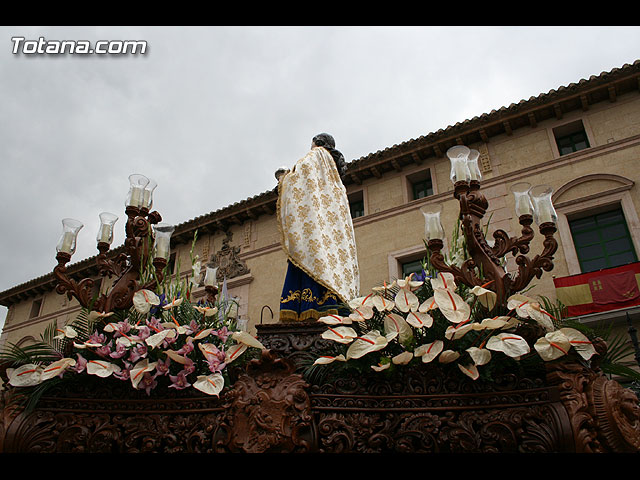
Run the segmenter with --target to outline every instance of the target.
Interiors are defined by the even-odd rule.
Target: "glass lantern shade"
[[[446,155],[450,158],[451,166],[450,177],[453,184],[463,181],[468,182],[471,178],[471,174],[467,160],[471,151],[467,146],[457,145],[447,150]]]
[[[170,248],[170,240],[175,228],[174,226],[166,223],[160,223],[154,226],[155,238],[155,258],[162,258],[166,260],[169,258]]]
[[[153,202],[153,194],[154,190],[157,186],[157,183],[153,179],[149,179],[149,183],[145,186],[143,194],[143,201],[141,206],[149,210],[152,208]]]
[[[529,192],[534,209],[534,219],[538,225],[550,222],[557,223],[557,214],[553,206],[551,198],[554,189],[547,185],[540,185],[532,188]]]
[[[106,243],[111,244],[113,240],[113,228],[115,223],[119,218],[115,215],[108,212],[104,212],[99,215],[100,221],[100,225],[97,236],[97,241]]]
[[[529,194],[531,187],[530,183],[524,182],[520,182],[513,185],[511,189],[515,199],[515,211],[517,216],[519,217],[523,215],[533,215],[533,205]]]
[[[126,205],[134,207],[139,208],[143,206],[144,197],[144,193],[145,189],[149,183],[149,179],[143,175],[137,174],[133,174],[129,176],[130,187],[129,192],[127,198]]]
[[[219,267],[213,267],[207,266],[206,269],[204,282],[205,286],[216,286],[217,284],[217,272]]]
[[[57,252],[67,253],[73,255],[76,249],[76,241],[78,232],[82,229],[84,225],[80,221],[69,218],[62,219],[63,229],[63,233],[56,247]]]
[[[424,216],[425,222],[425,235],[427,240],[438,239],[442,240],[444,237],[444,229],[441,223],[442,204],[434,204],[421,207],[420,210]]]
[[[478,162],[480,154],[477,150],[471,149],[467,159],[467,164],[469,169],[470,175],[470,180],[475,181],[481,181],[482,175],[479,168]]]

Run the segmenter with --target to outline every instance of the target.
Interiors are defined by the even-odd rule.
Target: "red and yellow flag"
[[[626,265],[567,277],[554,278],[557,299],[567,306],[569,316],[576,316],[640,305],[640,261]]]

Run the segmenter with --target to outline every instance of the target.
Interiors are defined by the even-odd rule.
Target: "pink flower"
[[[212,334],[216,336],[225,344],[227,340],[231,333],[227,328],[226,326],[225,326],[220,329],[216,331],[212,332]]]
[[[175,352],[180,355],[187,355],[193,351],[195,347],[194,348],[193,342],[191,338],[189,338],[182,348]]]
[[[112,358],[117,359],[121,358],[125,356],[127,352],[127,349],[124,344],[120,343],[116,343],[116,350],[110,353],[109,356]]]
[[[136,346],[130,351],[130,355],[129,356],[128,361],[132,363],[136,363],[139,360],[146,357],[147,355],[147,346],[143,344],[136,344]]]
[[[157,382],[154,377],[149,372],[145,372],[138,386],[139,389],[144,389],[148,395],[150,395],[150,391],[157,386]]]
[[[155,376],[159,376],[166,375],[168,374],[170,365],[171,363],[171,359],[167,358],[166,362],[161,359],[158,360],[156,366],[156,372]]]
[[[71,369],[77,373],[82,373],[85,369],[87,364],[87,360],[79,354],[77,354],[77,358],[76,365]]]
[[[185,371],[183,370],[175,376],[170,375],[169,377],[172,383],[168,388],[174,388],[180,390],[191,386],[187,380]]]

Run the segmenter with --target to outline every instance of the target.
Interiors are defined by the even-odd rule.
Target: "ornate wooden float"
[[[477,383],[461,375],[448,375],[445,369],[436,367],[413,368],[388,376],[378,374],[345,376],[311,384],[301,372],[322,347],[321,326],[310,324],[258,326],[258,336],[267,349],[238,373],[232,388],[225,389],[219,398],[182,391],[167,391],[162,397],[132,390],[128,384],[114,379],[64,383],[41,400],[36,409],[25,415],[8,406],[4,395],[0,425],[0,452],[55,452],[129,453],[134,452],[187,453],[265,452],[338,453],[392,452],[439,453],[479,452],[640,452],[640,410],[636,395],[594,369],[569,360],[549,363],[539,375],[524,376],[507,372],[492,382]]]

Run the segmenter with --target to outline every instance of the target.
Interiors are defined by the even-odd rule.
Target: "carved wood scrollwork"
[[[238,379],[233,388],[225,398],[226,419],[221,424],[216,443],[219,452],[231,452],[260,453],[269,452],[313,452],[316,444],[313,421],[310,410],[310,401],[306,390],[308,386],[299,374],[294,374],[294,366],[265,349],[260,360],[254,360],[248,365],[247,372]]]

